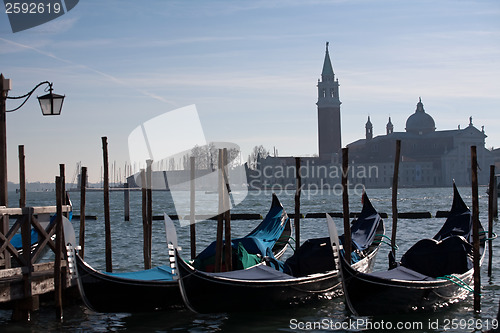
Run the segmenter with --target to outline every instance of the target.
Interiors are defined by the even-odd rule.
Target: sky
[[[327,40],[335,74],[340,84],[342,146],[364,137],[366,119],[370,116],[375,136],[384,134],[389,115],[396,131],[404,131],[406,119],[414,112],[420,96],[426,110],[434,119],[438,131],[468,126],[470,115],[476,128],[484,127],[487,147],[500,147],[500,2],[496,0],[467,1],[331,0],[176,1],[82,0],[73,9],[55,20],[14,34],[5,11],[0,12],[0,72],[13,81],[9,96],[22,96],[43,80],[53,82],[54,93],[66,95],[61,116],[42,117],[36,98],[32,97],[20,110],[7,114],[8,180],[18,184],[18,145],[25,145],[27,181],[53,182],[61,164],[66,164],[66,180],[72,182],[79,162],[88,168],[89,182],[100,182],[103,163],[101,137],[107,136],[110,165],[123,175],[128,156],[128,136],[139,125],[166,112],[194,104],[207,141],[228,141],[240,146],[244,162],[254,146],[260,145],[283,156],[311,156],[318,153],[317,132],[317,82],[321,74]],[[9,99],[6,109],[12,109],[19,104]],[[41,87],[34,95],[46,94]]]

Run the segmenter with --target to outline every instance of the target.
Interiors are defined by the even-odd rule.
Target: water
[[[472,297],[434,313],[378,317],[352,317],[345,309],[342,298],[326,300],[296,308],[267,312],[228,314],[198,315],[185,310],[181,310],[136,314],[103,314],[92,312],[79,303],[64,305],[64,319],[62,323],[57,321],[53,305],[43,305],[40,310],[34,313],[30,323],[15,323],[10,320],[11,312],[7,310],[0,310],[0,332],[168,332],[207,332],[224,331],[265,332],[276,331],[291,332],[296,330],[349,332],[368,328],[367,331],[478,332],[491,328],[492,320],[496,318],[500,296],[500,282],[498,276],[500,261],[493,257],[493,278],[487,277],[487,261],[482,268],[482,312],[474,315]],[[141,193],[135,190],[131,195],[131,222],[123,221],[123,192],[111,192],[110,197],[113,259],[113,268],[115,272],[143,269],[141,203]],[[87,197],[86,215],[98,215],[98,221],[87,220],[85,258],[94,268],[105,270],[105,256],[103,197],[102,192],[88,192]],[[438,210],[450,210],[453,192],[451,188],[399,189],[398,208],[400,212],[411,211],[430,211],[433,217]],[[432,237],[444,222],[443,218],[425,219],[399,219],[397,232],[398,258],[415,242],[424,237]],[[321,194],[304,191],[301,198],[301,213],[334,212],[342,210],[342,196],[333,194]],[[266,214],[271,203],[271,193],[250,192],[247,198],[234,212]],[[152,266],[166,263],[164,226],[162,221],[153,221]],[[326,236],[328,231],[324,219],[301,219],[301,239]],[[379,212],[391,213],[391,189],[376,189],[367,191],[374,206]],[[197,248],[198,252],[210,243],[215,237],[215,222],[208,221],[197,223]],[[153,208],[154,215],[160,215],[164,212],[176,214],[167,192],[153,192],[154,203]],[[55,205],[55,192],[28,193],[28,206]],[[240,237],[252,230],[260,221],[233,221],[232,226],[233,237]],[[185,256],[189,256],[189,228],[181,226],[175,221],[179,238],[179,245],[183,247]],[[487,229],[487,201],[486,188],[479,188],[480,216],[483,226]],[[290,191],[277,194],[288,212],[294,212],[294,193]],[[375,270],[386,270],[389,247],[383,246],[377,257]],[[359,193],[350,193],[350,210],[359,212],[361,208]],[[471,188],[459,188],[464,200],[471,207]],[[78,215],[79,208],[79,193],[72,193],[73,208]],[[19,199],[15,193],[9,193],[12,208]],[[387,236],[391,234],[391,219],[385,219]],[[494,241],[494,254],[500,251],[499,241]],[[75,219],[73,223],[78,237],[79,221]],[[342,219],[335,219],[338,227],[342,231]],[[498,222],[494,222],[494,229],[498,228]]]

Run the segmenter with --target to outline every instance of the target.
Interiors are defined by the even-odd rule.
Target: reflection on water
[[[442,332],[464,331],[445,325],[453,320],[465,322],[474,319],[476,331],[484,331],[486,326],[497,314],[500,295],[500,283],[497,277],[500,264],[494,257],[492,278],[487,278],[487,262],[482,267],[482,313],[477,315],[473,314],[472,297],[435,313],[373,318],[358,318],[350,316],[345,309],[342,299],[325,300],[295,308],[269,312],[230,314],[198,315],[182,310],[137,314],[101,314],[92,312],[80,304],[64,305],[64,323],[57,323],[52,305],[42,307],[40,311],[34,313],[32,322],[28,324],[10,322],[10,311],[0,310],[0,332],[44,332],[48,331],[71,332],[77,331],[108,332],[128,331],[157,332],[185,331],[189,332],[240,331],[250,332],[275,331],[293,331],[305,325],[316,325],[319,331],[358,331],[348,324],[365,322],[365,327],[375,329],[374,324],[389,323],[395,327],[399,323],[422,325],[423,331]],[[140,191],[132,191],[130,205],[131,221],[126,223],[123,219],[123,192],[110,193],[112,231],[113,267],[115,272],[143,269],[142,240],[141,197]],[[88,192],[87,197],[86,215],[98,215],[98,220],[86,220],[86,261],[98,269],[105,269],[104,247],[105,248],[103,202],[102,192]],[[438,210],[450,210],[453,191],[449,188],[400,189],[398,196],[398,212],[419,211],[429,211],[434,217]],[[424,237],[432,237],[439,229],[445,220],[440,218],[424,219],[399,219],[397,231],[398,258],[414,243]],[[301,213],[342,212],[342,196],[303,191],[301,198]],[[258,213],[265,216],[271,204],[271,192],[250,191],[246,199],[234,209],[234,213]],[[391,189],[375,189],[366,191],[375,208],[380,212],[389,213],[389,219],[385,219],[387,236],[391,234]],[[153,266],[166,263],[164,226],[162,221],[153,221],[153,245],[152,254]],[[301,239],[327,236],[326,222],[322,219],[301,219]],[[212,221],[201,221],[196,224],[197,248],[198,253],[215,238],[216,223]],[[168,192],[153,191],[153,215],[176,214]],[[28,205],[54,205],[55,193],[28,193]],[[232,221],[232,237],[240,237],[251,231],[260,221]],[[189,228],[180,226],[179,221],[175,221],[180,246],[184,248],[184,252],[189,253]],[[487,230],[487,197],[485,188],[480,188],[480,219]],[[294,212],[294,191],[277,193],[287,212]],[[386,245],[378,254],[375,269],[380,270],[386,269],[389,249]],[[350,212],[359,212],[362,206],[359,193],[350,193]],[[459,188],[460,193],[467,204],[471,205],[471,188]],[[76,214],[79,209],[79,193],[72,193],[72,200]],[[11,207],[17,204],[18,198],[15,193],[9,193]],[[494,254],[500,251],[499,241],[494,241]],[[336,218],[337,227],[342,231],[342,219]],[[400,330],[405,332],[422,330],[418,327]],[[73,221],[78,238],[79,221]],[[188,204],[189,192],[186,192],[186,204]],[[204,207],[197,207],[200,214]],[[484,326],[479,330],[478,323]],[[499,227],[496,221],[494,228]]]

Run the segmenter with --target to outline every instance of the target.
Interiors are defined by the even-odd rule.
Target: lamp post
[[[41,109],[43,115],[59,115],[61,112],[63,102],[65,96],[54,94],[52,92],[52,83],[48,81],[45,81],[38,84],[29,92],[23,96],[9,97],[8,92],[11,88],[11,80],[4,77],[2,73],[0,75],[0,147],[0,206],[8,206],[8,198],[7,167],[7,153],[6,130],[6,113],[15,111],[21,108],[27,101],[38,87],[47,84],[49,93],[43,96],[38,97],[39,102]],[[6,110],[6,99],[25,99],[17,108],[10,110]]]

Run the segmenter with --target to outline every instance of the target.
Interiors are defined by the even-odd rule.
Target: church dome
[[[421,99],[419,99],[415,113],[408,118],[406,122],[406,132],[412,133],[420,135],[425,134],[432,132],[436,130],[434,119],[429,114],[425,113]]]

